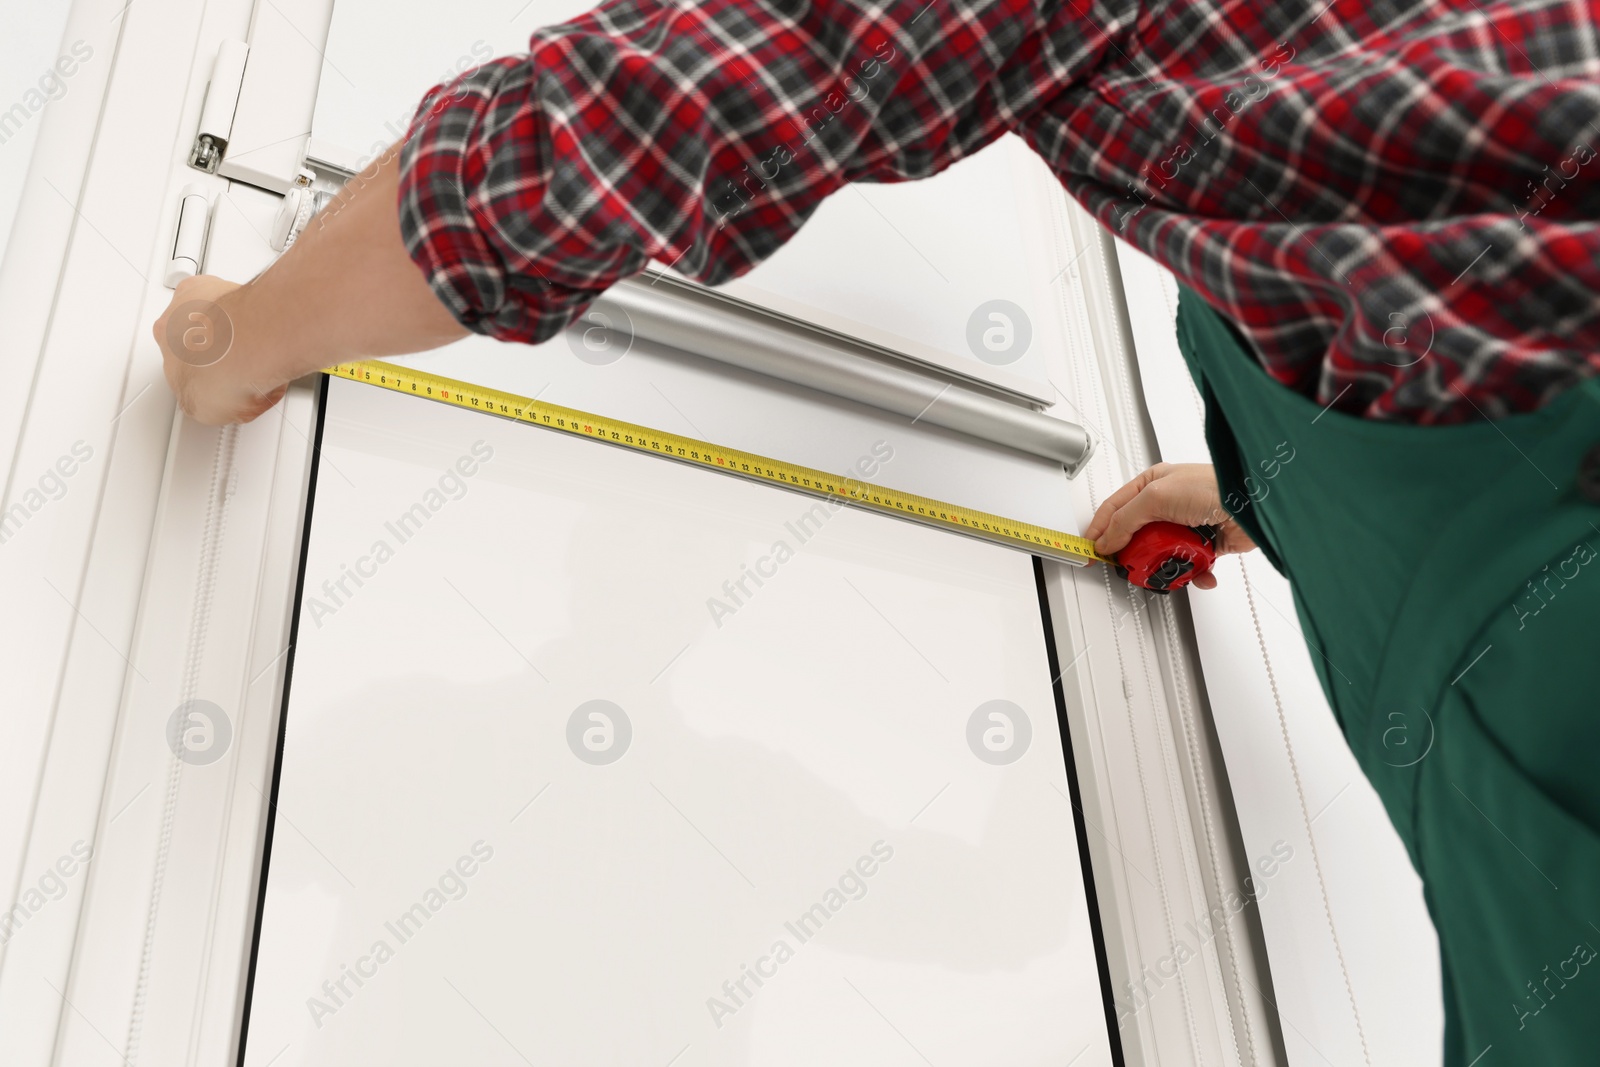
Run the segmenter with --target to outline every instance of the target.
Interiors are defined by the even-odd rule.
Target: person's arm
[[[186,280],[177,287],[171,306],[153,326],[163,348],[167,380],[187,413],[208,425],[250,420],[278,401],[288,381],[341,361],[423,351],[466,336],[468,332],[434,294],[406,251],[395,207],[400,167],[392,149],[355,178],[313,219],[293,245],[275,264],[248,284],[238,285],[208,275]],[[221,353],[214,349],[219,337],[228,347]]]
[[[1218,529],[1217,550],[1219,554],[1248,552],[1257,545],[1223,509],[1214,468],[1205,464],[1161,464],[1149,468],[1112,494],[1098,509],[1084,532],[1101,555],[1112,556],[1126,546],[1138,529],[1154,521],[1168,521],[1187,526],[1209,525]],[[1215,588],[1218,580],[1208,572],[1195,577],[1193,585],[1205,589]]]
[[[242,288],[206,277],[185,284],[155,331],[184,410],[209,423],[250,419],[272,404],[293,376],[343,360],[421,350],[471,332],[534,344],[556,335],[612,284],[657,260],[713,286],[750,269],[791,238],[827,195],[854,180],[896,181],[929,176],[1000,136],[1041,85],[1055,92],[1096,54],[1086,42],[1067,55],[1043,37],[1093,40],[1068,8],[1042,10],[1028,2],[807,0],[711,0],[680,6],[649,0],[609,0],[577,21],[536,32],[527,55],[499,58],[428,94],[399,150],[399,160],[372,167],[321,214],[281,262]],[[210,301],[232,326],[233,351],[210,367],[183,350],[185,302]]]

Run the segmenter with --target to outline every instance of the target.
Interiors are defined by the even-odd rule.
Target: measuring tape
[[[1080,566],[1093,562],[1114,563],[1096,552],[1090,540],[1075,535],[753,454],[391,364],[370,360],[340,364],[327,370],[327,374],[463,408],[480,411],[572,435],[602,441],[639,452],[667,457],[697,466],[856,505],[865,509],[906,519]]]

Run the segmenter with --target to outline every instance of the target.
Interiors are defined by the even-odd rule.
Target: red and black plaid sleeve
[[[1246,7],[1224,1],[929,0],[712,0],[692,6],[652,0],[611,0],[576,21],[537,32],[526,55],[498,60],[428,94],[402,147],[401,225],[409,250],[441,298],[469,328],[509,340],[548,339],[612,283],[657,259],[712,285],[748,270],[786,242],[825,197],[848,182],[907,180],[931,175],[1012,129],[1049,162],[1069,192],[1115,233],[1154,256],[1238,324],[1274,377],[1322,402],[1368,417],[1444,423],[1532,409],[1600,366],[1600,0],[1302,2]]]
[[[829,194],[851,181],[910,179],[930,175],[1003,134],[1014,119],[998,86],[1012,64],[1037,59],[1036,11],[1025,3],[991,4],[968,19],[940,22],[922,0],[868,6],[843,0],[715,0],[690,6],[646,0],[612,0],[572,23],[537,32],[527,56],[498,60],[430,93],[419,110],[403,150],[402,224],[408,247],[442,299],[468,327],[508,340],[536,341],[551,337],[611,284],[656,259],[711,285],[745,272],[781,246]],[[1082,44],[1061,62],[1087,62],[1094,50]]]

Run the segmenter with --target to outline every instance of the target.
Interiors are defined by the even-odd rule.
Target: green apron
[[[1291,586],[1324,691],[1353,753],[1380,796],[1424,883],[1426,900],[1439,936],[1445,1000],[1445,1064],[1600,1064],[1600,717],[1595,688],[1600,658],[1600,377],[1568,389],[1540,410],[1490,422],[1434,427],[1368,421],[1322,408],[1270,378],[1229,322],[1186,289],[1178,306],[1178,341],[1205,403],[1207,435],[1224,501],[1245,502],[1235,516]]]

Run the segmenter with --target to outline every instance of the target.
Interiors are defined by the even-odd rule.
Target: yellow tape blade
[[[326,370],[326,374],[615,445],[830,498],[1077,565],[1110,561],[1095,552],[1092,542],[1080,536],[880,486],[810,468],[528,398],[376,360],[343,363]]]

